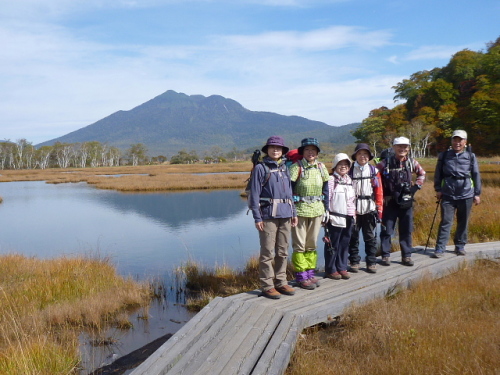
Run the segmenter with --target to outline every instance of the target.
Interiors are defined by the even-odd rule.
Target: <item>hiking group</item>
[[[270,136],[261,150],[265,155],[260,162],[258,150],[252,159],[254,165],[247,189],[249,208],[252,212],[260,242],[259,273],[261,295],[276,300],[283,295],[294,295],[295,290],[288,282],[286,273],[290,240],[293,251],[291,259],[298,288],[313,290],[319,285],[316,273],[318,256],[317,241],[320,230],[325,229],[324,244],[325,278],[337,280],[350,278],[350,274],[360,271],[359,238],[361,231],[365,246],[366,273],[377,273],[377,263],[390,267],[391,241],[397,222],[402,265],[413,266],[412,253],[413,210],[414,195],[425,182],[425,172],[416,159],[410,157],[410,140],[404,136],[393,139],[392,147],[382,154],[376,166],[368,163],[375,158],[370,147],[363,143],[357,144],[351,157],[344,153],[335,154],[330,171],[318,158],[321,148],[316,138],[304,138],[297,149],[289,150],[281,136]],[[468,221],[472,205],[480,203],[481,183],[476,156],[466,147],[467,135],[462,129],[453,132],[450,150],[439,154],[434,180],[437,202],[441,207],[441,221],[433,257],[441,257],[448,242],[455,212],[457,217],[457,227],[454,239],[456,255],[465,255]],[[381,259],[377,261],[377,226],[380,222],[380,247]]]

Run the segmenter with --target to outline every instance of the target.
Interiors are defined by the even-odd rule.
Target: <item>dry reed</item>
[[[68,374],[75,371],[79,361],[78,348],[78,333],[87,326],[96,330],[103,329],[110,325],[123,326],[123,317],[120,313],[128,309],[148,302],[149,292],[147,287],[118,276],[109,261],[105,259],[75,258],[62,257],[50,260],[42,260],[13,254],[0,256],[0,374]]]
[[[482,260],[470,267],[465,266],[457,272],[440,280],[424,279],[409,290],[400,293],[392,298],[378,299],[362,306],[353,306],[336,322],[324,329],[317,327],[309,330],[299,341],[287,370],[286,375],[305,374],[431,374],[497,374],[500,365],[500,263],[489,260]]]
[[[245,172],[251,170],[251,162],[236,162],[234,163],[206,164],[174,165],[160,165],[90,168],[53,169],[37,170],[3,170],[0,176],[0,182],[25,181],[45,181],[52,184],[85,182],[93,185],[98,188],[130,192],[141,192],[156,191],[179,190],[243,188],[248,175],[232,172]]]

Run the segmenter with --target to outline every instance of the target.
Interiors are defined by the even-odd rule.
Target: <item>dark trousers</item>
[[[473,198],[466,198],[468,199],[450,200],[443,199],[441,202],[441,220],[437,237],[436,248],[437,251],[444,251],[449,239],[455,213],[456,211],[457,225],[454,238],[455,251],[458,249],[463,250],[468,239],[468,222],[473,202]]]
[[[365,248],[366,257],[365,260],[367,265],[376,264],[377,241],[376,236],[376,228],[377,222],[376,211],[361,215],[356,215],[356,222],[353,229],[349,245],[349,258],[350,264],[359,264],[361,259],[359,252],[359,232],[362,231]]]
[[[324,250],[325,264],[325,272],[328,274],[347,270],[347,263],[349,250],[349,243],[353,228],[354,221],[353,217],[347,217],[346,222],[346,227],[339,227],[333,226],[329,223],[326,224],[329,232],[330,244],[325,244]],[[333,251],[329,251],[330,245],[333,249]]]
[[[384,207],[382,224],[380,236],[381,242],[381,253],[382,257],[389,257],[391,249],[391,237],[393,236],[395,229],[396,221],[398,221],[399,245],[400,243],[401,253],[402,257],[411,257],[412,247],[413,217],[413,207],[405,209],[400,208],[395,201],[391,198]]]

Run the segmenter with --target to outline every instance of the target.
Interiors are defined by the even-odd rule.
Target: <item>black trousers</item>
[[[367,265],[376,264],[377,240],[376,235],[377,215],[375,211],[362,215],[356,215],[356,223],[354,227],[349,245],[349,260],[350,264],[359,264],[361,260],[359,253],[359,233],[362,231],[365,248],[366,257],[365,258]]]

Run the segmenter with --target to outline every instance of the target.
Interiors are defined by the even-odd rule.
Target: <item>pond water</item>
[[[13,182],[0,184],[0,195],[5,200],[0,206],[0,224],[2,231],[0,238],[0,253],[13,252],[45,258],[68,254],[98,254],[111,257],[119,272],[124,275],[131,275],[140,279],[158,275],[190,259],[211,266],[224,263],[234,267],[243,266],[248,258],[258,253],[258,236],[251,217],[246,215],[246,201],[240,197],[237,190],[199,192],[129,194],[96,189],[83,183],[54,185],[41,182]]]
[[[120,274],[142,280],[154,278],[165,278],[174,268],[191,259],[203,265],[211,267],[217,264],[226,264],[234,268],[243,268],[248,258],[258,255],[259,247],[258,234],[254,227],[251,213],[247,214],[246,199],[240,198],[240,190],[226,190],[165,193],[125,193],[97,189],[84,183],[64,184],[48,184],[42,181],[0,183],[0,192],[3,202],[0,206],[0,254],[16,253],[43,258],[49,258],[65,255],[85,255],[110,257]],[[154,305],[149,312],[150,319],[144,323],[139,320],[140,312],[133,316],[134,329],[128,333],[118,333],[119,339],[117,346],[100,349],[91,348],[85,335],[82,339],[82,351],[87,368],[101,365],[107,356],[121,356],[167,333],[174,333],[193,315],[180,306],[174,295],[167,295],[165,300]],[[319,267],[323,268],[322,244],[319,240]]]

